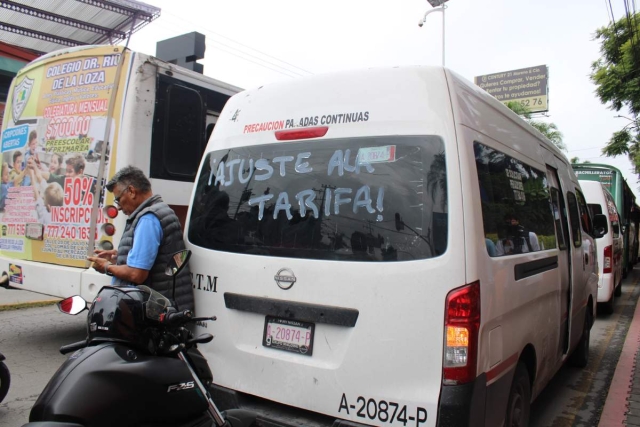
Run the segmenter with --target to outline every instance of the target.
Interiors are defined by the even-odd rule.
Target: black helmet
[[[87,318],[88,344],[110,341],[110,342],[125,342],[133,344],[142,349],[146,349],[150,340],[145,331],[145,304],[149,297],[149,293],[144,290],[134,286],[126,287],[114,287],[106,286],[101,289],[92,305]]]

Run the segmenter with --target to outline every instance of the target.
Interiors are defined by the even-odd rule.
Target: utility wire
[[[634,74],[630,77],[635,77],[635,69],[638,61],[637,60],[639,53],[637,49],[636,38],[636,34],[637,27],[632,22],[630,14],[629,0],[624,0],[627,21],[629,28],[630,35],[631,53],[631,57],[632,71],[629,72]],[[634,117],[634,121],[637,121],[637,115],[635,111],[633,111]]]
[[[225,39],[231,42],[244,47],[265,56],[287,65],[309,74],[315,74],[312,72],[307,70],[285,61],[266,53],[242,43],[225,36],[221,34],[215,32],[203,26],[199,26],[211,34]],[[191,25],[198,26],[198,25],[185,19],[171,13],[167,11],[167,14],[171,15]]]
[[[630,10],[628,0],[624,0],[625,11],[626,13],[626,18],[629,29],[630,37],[630,42],[632,50],[631,56],[632,61],[632,65],[635,65],[636,48],[635,43],[635,30],[634,26],[631,21]]]
[[[196,28],[209,35],[209,41],[220,46],[214,46],[217,48],[246,60],[266,67],[274,71],[281,72],[273,68],[274,67],[278,68],[288,73],[293,74],[296,76],[305,76],[299,71],[288,68],[289,66],[308,74],[314,74],[309,71],[285,61],[279,59],[264,52],[241,43],[215,32],[201,25],[198,25],[192,22],[168,12],[166,14],[170,15]],[[274,60],[287,65],[285,66],[279,64],[251,53],[217,40],[218,37],[226,39],[245,48],[256,52],[264,56],[274,59]],[[253,60],[246,58],[230,51],[235,51],[254,59],[270,65],[271,67],[258,63]],[[221,46],[231,50],[226,50],[220,47]]]
[[[610,23],[611,24],[613,24],[613,17],[609,10],[610,3],[608,6],[607,3],[608,0],[604,0],[605,6]]]
[[[244,60],[255,64],[279,73],[291,78],[297,77],[301,77],[303,75],[287,69],[260,58],[254,56],[238,50],[236,51],[241,53],[252,57],[258,60],[262,61],[280,68],[280,69],[269,66],[246,57],[240,55],[232,50],[226,49],[220,46],[214,45],[213,47],[217,49]],[[164,25],[157,21],[153,23],[168,30],[174,30],[171,27]],[[219,44],[219,42],[210,39],[209,41],[215,44]],[[190,36],[193,38],[195,36]]]
[[[591,147],[580,149],[572,150],[568,150],[569,153],[573,152],[582,151],[590,150],[595,149],[601,149],[604,147],[599,146],[597,147]]]

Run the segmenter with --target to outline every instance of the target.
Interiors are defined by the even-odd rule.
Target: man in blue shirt
[[[138,285],[145,285],[159,292],[169,299],[173,299],[173,278],[165,274],[166,267],[172,255],[185,248],[179,220],[172,209],[159,196],[153,194],[149,180],[139,168],[128,166],[119,171],[106,185],[107,190],[115,195],[114,202],[128,218],[117,250],[95,250],[96,255],[87,259],[94,263],[93,268],[98,272],[113,276],[112,283],[117,286]],[[176,278],[175,301],[180,310],[188,309],[193,310],[193,292],[188,265]]]

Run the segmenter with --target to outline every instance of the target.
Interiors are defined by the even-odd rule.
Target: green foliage
[[[568,151],[563,141],[563,134],[558,129],[556,124],[539,121],[532,119],[530,110],[526,107],[517,102],[510,101],[506,105],[507,107],[517,114],[524,117],[527,122],[541,133],[555,145],[559,149],[563,151]]]
[[[640,41],[639,37],[640,21],[638,14],[629,14],[609,26],[598,29],[595,34],[595,39],[600,41],[601,58],[593,62],[592,67],[591,80],[596,84],[596,92],[601,101],[615,111],[626,109],[632,114],[633,118],[618,131],[614,133],[603,150],[603,154],[612,157],[624,154],[628,155],[635,167],[636,173],[640,173],[640,153],[637,116],[640,111]]]
[[[542,236],[544,235],[539,235],[538,238],[540,245],[546,249],[551,249],[557,247],[556,240],[556,236],[554,235]]]
[[[586,163],[591,163],[591,162],[587,160],[583,161],[580,161],[579,157],[574,157],[570,159],[571,164]]]
[[[623,154],[629,154],[630,149],[629,144],[632,140],[633,136],[629,130],[630,129],[623,129],[620,131],[614,132],[613,136],[603,150],[603,154],[608,156],[613,157]]]

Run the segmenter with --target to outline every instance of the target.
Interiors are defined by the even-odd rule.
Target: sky
[[[418,26],[425,13],[432,8],[426,0],[232,0],[146,0],[145,3],[161,8],[161,16],[132,36],[129,47],[136,51],[155,55],[157,41],[196,31],[206,35],[206,55],[202,61],[205,75],[239,87],[248,89],[277,81],[284,81],[308,75],[363,68],[411,65],[442,65],[443,20],[441,12],[429,13],[423,27]],[[555,123],[563,135],[567,158],[578,157],[582,161],[610,164],[621,170],[639,200],[640,183],[627,156],[605,157],[600,152],[613,133],[630,122],[614,115],[630,116],[626,111],[615,112],[601,103],[595,93],[596,86],[590,81],[591,64],[600,57],[600,42],[594,39],[596,29],[610,24],[612,13],[615,20],[624,17],[624,0],[495,0],[488,2],[477,0],[449,0],[444,16],[445,65],[471,81],[476,76],[547,64],[549,71],[549,112],[538,120]]]

